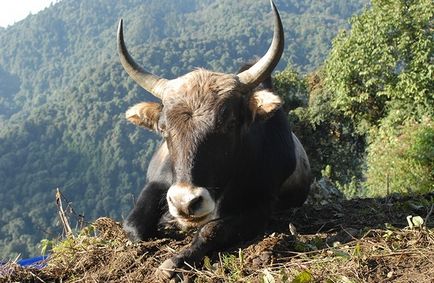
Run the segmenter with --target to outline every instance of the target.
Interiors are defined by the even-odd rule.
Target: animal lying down
[[[270,75],[280,59],[284,45],[283,29],[279,15],[273,2],[271,2],[274,19],[274,33],[272,43],[265,55],[254,64],[235,74],[227,74],[198,69],[175,79],[169,80],[153,75],[136,64],[126,49],[123,37],[123,21],[118,24],[118,47],[121,63],[130,77],[146,90],[162,101],[160,102],[143,102],[135,105],[127,111],[126,117],[130,122],[156,132],[163,136],[163,141],[151,160],[147,173],[147,182],[124,224],[124,229],[132,240],[144,240],[155,235],[159,221],[168,211],[182,229],[198,228],[192,243],[164,262],[156,272],[158,278],[169,279],[176,275],[174,269],[187,263],[192,265],[200,262],[206,254],[252,238],[263,232],[273,207],[292,207],[302,205],[307,196],[311,180],[309,162],[301,143],[291,131],[285,113],[281,108],[282,100],[273,91]]]

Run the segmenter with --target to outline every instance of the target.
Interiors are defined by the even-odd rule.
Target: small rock
[[[312,205],[320,205],[322,206],[335,203],[341,201],[345,199],[345,197],[342,192],[338,190],[328,178],[324,177],[318,181],[314,181],[311,186],[308,198],[306,203]]]
[[[259,257],[260,257],[260,259],[264,262],[262,263],[267,263],[271,262],[272,252],[268,251],[265,251],[261,253]]]

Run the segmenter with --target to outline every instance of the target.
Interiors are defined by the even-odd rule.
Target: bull
[[[144,240],[157,235],[158,224],[167,213],[184,229],[197,228],[191,244],[163,263],[157,270],[157,275],[162,278],[171,278],[176,274],[175,269],[187,263],[192,264],[200,262],[206,254],[255,237],[264,231],[273,208],[301,206],[307,197],[311,181],[311,173],[308,158],[300,142],[291,131],[285,112],[281,109],[282,99],[272,92],[271,73],[280,59],[284,46],[284,36],[281,20],[274,3],[270,0],[274,18],[274,32],[272,42],[266,54],[255,63],[236,74],[228,74],[198,69],[171,80],[159,77],[140,67],[128,53],[123,39],[123,20],[119,22],[117,43],[121,63],[130,77],[162,102],[143,102],[135,105],[126,112],[126,118],[134,124],[159,133],[163,138],[161,144],[151,159],[147,173],[147,182],[130,213],[124,222],[124,229],[132,240]]]

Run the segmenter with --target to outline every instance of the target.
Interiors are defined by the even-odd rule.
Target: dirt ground
[[[311,202],[298,209],[282,211],[273,215],[267,233],[251,241],[206,257],[202,266],[187,268],[179,272],[186,282],[376,282],[434,282],[434,192],[424,195],[403,196],[393,195],[385,198],[369,199],[332,199],[322,203]],[[119,224],[108,218],[99,218],[94,224],[97,234],[90,228],[57,244],[43,269],[23,268],[12,262],[0,267],[0,281],[11,282],[19,281],[40,282],[62,281],[67,282],[155,282],[154,272],[159,265],[191,240],[191,235],[167,230],[163,238],[137,244],[133,244],[126,239]],[[419,219],[424,220],[424,224],[419,227]]]

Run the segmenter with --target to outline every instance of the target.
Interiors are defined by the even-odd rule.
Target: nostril
[[[188,205],[188,211],[189,215],[193,215],[195,211],[197,211],[201,206],[203,198],[202,196],[198,196],[193,199],[192,199]]]

